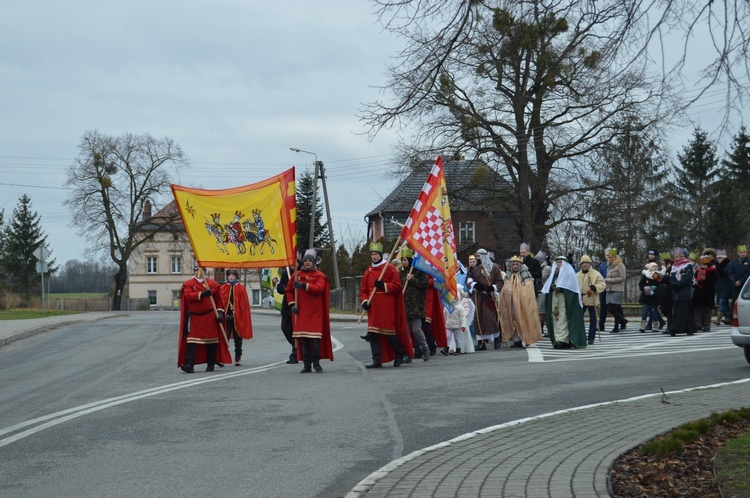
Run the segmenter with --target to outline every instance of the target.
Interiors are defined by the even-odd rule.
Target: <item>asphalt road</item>
[[[660,334],[605,334],[604,340],[585,351],[553,351],[547,346],[525,350],[497,350],[453,357],[439,357],[394,369],[364,370],[370,358],[368,345],[358,337],[366,327],[340,321],[332,324],[336,362],[322,362],[324,374],[299,375],[300,366],[284,364],[290,348],[280,333],[278,316],[254,315],[255,338],[246,345],[243,367],[228,366],[209,374],[200,366],[193,375],[184,374],[176,367],[177,312],[143,312],[100,321],[63,327],[0,347],[0,495],[19,497],[60,496],[342,496],[362,479],[395,458],[478,429],[556,410],[641,395],[747,378],[750,370],[741,350],[731,345],[728,327],[692,337],[669,338]]]

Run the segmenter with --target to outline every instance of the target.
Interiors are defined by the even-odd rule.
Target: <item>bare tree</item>
[[[440,2],[406,0],[399,2],[381,1],[381,17],[391,13],[385,24],[409,40],[397,64],[389,68],[388,88],[394,93],[394,102],[373,102],[363,112],[372,133],[404,121],[418,129],[410,139],[423,151],[481,158],[514,186],[515,194],[507,199],[507,211],[517,210],[516,228],[520,238],[539,248],[549,230],[558,224],[579,218],[563,211],[562,218],[552,218],[551,206],[567,196],[583,194],[592,187],[573,180],[590,176],[595,166],[588,158],[622,132],[616,125],[628,115],[638,114],[647,125],[666,118],[676,108],[658,74],[649,74],[643,65],[635,65],[631,47],[622,42],[631,35],[633,13],[620,1],[587,2],[583,1],[554,2],[509,0],[495,2],[471,0]]]
[[[188,162],[179,146],[171,138],[156,139],[147,134],[143,135],[124,134],[118,137],[107,136],[94,131],[84,133],[79,146],[79,154],[74,165],[69,170],[66,184],[70,189],[65,203],[73,214],[73,223],[79,234],[90,241],[89,252],[108,254],[118,269],[114,275],[115,291],[113,298],[113,309],[120,310],[122,294],[127,278],[127,262],[134,250],[147,241],[161,228],[167,229],[173,225],[174,217],[145,218],[141,215],[147,202],[152,202],[170,193],[170,176],[166,168],[187,166]],[[145,225],[156,226],[157,230],[142,231]]]

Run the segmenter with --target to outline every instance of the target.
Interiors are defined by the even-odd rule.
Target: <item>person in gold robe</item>
[[[511,348],[521,348],[538,342],[541,338],[541,332],[538,319],[535,289],[535,279],[531,274],[520,256],[512,256],[510,260],[510,270],[505,277],[505,282],[500,292],[500,319],[503,341]]]

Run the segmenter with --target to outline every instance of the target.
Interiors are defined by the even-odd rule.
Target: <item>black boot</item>
[[[460,355],[461,353],[461,348],[456,348],[456,352],[455,350],[456,355]]]
[[[206,372],[214,371],[214,366],[216,362],[217,350],[217,344],[210,344],[206,346],[206,357],[207,365]]]
[[[316,373],[322,373],[323,370],[319,362],[320,360],[320,339],[312,339],[312,347],[311,356],[313,367]]]
[[[183,371],[187,373],[194,373],[194,362],[196,351],[196,344],[188,343],[186,347],[185,363],[179,367],[183,370]]]

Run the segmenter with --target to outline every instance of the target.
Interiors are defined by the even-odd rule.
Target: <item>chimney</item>
[[[149,220],[152,216],[152,208],[151,204],[149,200],[146,200],[143,210],[142,215],[142,219],[145,221]]]

